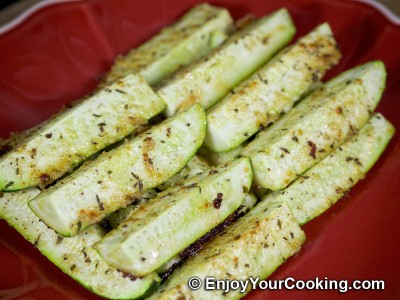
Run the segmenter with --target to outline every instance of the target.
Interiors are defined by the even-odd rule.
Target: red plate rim
[[[8,22],[0,26],[0,35],[5,33],[13,29],[22,23],[34,14],[40,12],[40,10],[49,6],[54,5],[73,2],[79,2],[85,0],[46,0],[34,4],[26,10]],[[383,4],[374,0],[346,0],[344,1],[358,2],[366,4],[374,8],[390,22],[395,25],[400,26],[400,16],[397,15],[391,10]]]

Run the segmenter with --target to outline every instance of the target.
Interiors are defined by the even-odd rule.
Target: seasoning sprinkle
[[[222,206],[221,205],[223,199],[222,196],[223,198],[223,193],[218,193],[217,196],[218,197],[213,200],[213,204],[214,208],[218,209]]]

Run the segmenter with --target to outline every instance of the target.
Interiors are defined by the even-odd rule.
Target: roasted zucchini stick
[[[298,105],[282,117],[276,123],[259,133],[256,138],[241,151],[241,155],[250,157],[254,172],[254,183],[268,189],[277,190],[284,188],[303,173],[322,159],[359,130],[369,118],[379,101],[385,86],[386,71],[383,63],[379,61],[367,63],[347,71],[331,80],[322,87],[311,94]]]
[[[29,203],[32,210],[49,226],[63,236],[72,236],[89,225],[97,223],[110,213],[131,203],[133,199],[141,196],[146,190],[151,189],[164,182],[186,165],[203,142],[206,127],[205,112],[200,105],[196,104],[185,111],[165,121],[110,151],[102,154],[94,160],[82,166],[75,172],[44,191]]]
[[[186,186],[199,182],[210,174],[212,174],[216,170],[206,163],[203,158],[197,155],[196,154],[186,167],[166,182],[168,186],[161,185],[164,190],[168,188],[176,186],[179,193],[179,187]],[[211,230],[180,253],[162,265],[156,272],[165,276],[173,270],[177,265],[181,265],[183,260],[185,260],[188,256],[194,255],[194,247],[198,251],[209,239],[220,231],[219,227],[211,229]],[[110,214],[107,219],[112,228],[115,228],[126,220],[142,205],[151,199],[155,198],[157,194],[155,190],[149,190],[140,198],[136,200],[125,208],[123,208]],[[245,214],[253,208],[258,201],[258,200],[252,192],[248,192],[238,209],[233,213],[222,223],[217,226],[223,228]],[[159,190],[160,186],[157,187]]]
[[[241,205],[251,185],[252,177],[250,162],[246,157],[214,170],[201,180],[193,184],[173,187],[162,192],[155,198],[142,205],[126,220],[114,230],[108,233],[95,247],[104,259],[119,269],[139,276],[143,276],[156,270],[166,262],[210,230],[222,222]]]
[[[193,64],[188,68],[178,72],[158,90],[158,93],[165,102],[167,106],[164,112],[166,116],[170,116],[196,102],[201,103],[205,109],[210,107],[223,97],[235,86],[241,81],[246,78],[270,58],[273,54],[279,50],[289,42],[295,32],[295,28],[289,15],[286,9],[281,9],[260,19],[231,36],[225,43],[204,58]]]
[[[46,186],[66,173],[71,170],[88,157],[109,145],[122,139],[142,124],[146,123],[148,119],[159,113],[165,106],[163,102],[153,91],[141,77],[134,75],[130,75],[98,92],[76,106],[65,111],[44,125],[39,127],[35,132],[27,134],[27,138],[22,140],[18,146],[0,158],[0,191],[12,191],[27,188],[33,186]]]
[[[214,240],[186,262],[179,269],[175,270],[172,274],[149,299],[239,299],[249,292],[250,285],[244,293],[239,290],[232,290],[226,293],[222,290],[206,290],[202,287],[196,290],[191,290],[188,286],[188,282],[191,277],[197,277],[201,280],[212,277],[221,280],[246,280],[250,277],[264,279],[268,276],[289,257],[298,252],[305,239],[305,235],[291,213],[286,203],[282,202],[269,201],[257,204],[249,213],[227,228],[224,233],[216,236]]]
[[[284,201],[291,207],[292,212],[299,224],[303,224],[313,219],[321,214],[335,203],[360,180],[363,179],[368,170],[371,168],[384,150],[394,133],[394,127],[380,114],[378,113],[373,115],[369,121],[364,125],[360,132],[349,141],[343,144],[331,154],[305,173],[288,187],[282,191],[278,191],[265,196],[262,201]]]
[[[111,70],[103,81],[101,86],[117,80],[131,73],[139,73],[150,85],[154,85],[170,75],[179,68],[192,62],[207,54],[210,50],[221,44],[233,30],[233,21],[228,11],[224,9],[205,4],[200,4],[191,9],[175,23],[162,29],[159,33],[139,47],[130,51],[125,55],[117,57]]]
[[[71,238],[63,238],[45,225],[28,207],[28,201],[40,193],[40,189],[29,189],[29,190],[12,193],[5,193],[0,196],[0,217],[4,219],[13,227],[18,231],[44,255],[63,271],[91,291],[103,297],[114,299],[132,299],[144,296],[147,292],[152,290],[159,284],[160,280],[157,274],[153,273],[141,278],[137,278],[131,274],[121,272],[104,261],[92,246],[104,236],[104,232],[100,226],[96,225],[89,227],[78,235]]]
[[[278,119],[282,113],[286,112],[292,108],[293,104],[317,82],[324,76],[325,72],[339,61],[340,53],[329,25],[326,23],[317,27],[307,35],[301,38],[293,45],[285,49],[249,78],[237,87],[221,101],[207,112],[207,134],[205,140],[206,147],[215,152],[224,152],[234,149],[259,130]]]

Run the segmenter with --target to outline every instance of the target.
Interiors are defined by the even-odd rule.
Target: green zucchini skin
[[[132,215],[115,229],[108,233],[95,247],[103,258],[111,264],[122,270],[139,276],[143,276],[156,270],[207,232],[222,222],[240,206],[251,186],[252,174],[250,162],[246,157],[211,171],[201,180],[192,184],[172,187],[157,195],[157,197],[140,206]]]
[[[233,30],[233,21],[228,11],[224,9],[206,4],[200,4],[191,9],[172,25],[164,28],[155,36],[137,48],[131,50],[125,55],[117,57],[110,71],[100,85],[103,86],[119,79],[131,73],[138,73],[152,86],[157,84],[181,67],[186,65],[200,58],[225,41],[228,36]]]
[[[339,75],[311,94],[271,126],[262,131],[241,151],[241,155],[250,157],[254,172],[254,181],[256,185],[260,185],[267,189],[274,190],[283,189],[302,174],[355,134],[366,122],[370,117],[380,99],[385,86],[386,74],[384,63],[375,60],[349,70]]]
[[[293,45],[283,50],[248,79],[243,82],[222,100],[207,112],[207,133],[204,145],[214,152],[224,152],[234,149],[262,128],[277,120],[281,114],[290,110],[296,101],[319,81],[330,68],[338,63],[341,56],[329,25],[324,23],[313,30],[305,36],[301,38]]]
[[[169,277],[149,299],[238,299],[244,296],[249,290],[242,294],[237,290],[232,290],[226,294],[221,290],[210,290],[206,291],[203,287],[197,290],[191,290],[187,285],[189,278],[196,276],[202,280],[208,277],[224,280],[246,280],[250,277],[264,279],[268,276],[289,257],[298,252],[305,239],[305,235],[291,213],[286,203],[272,201],[258,203],[251,211],[229,227],[221,234],[217,236],[194,256],[188,260]]]
[[[74,107],[63,112],[43,126],[39,126],[37,130],[28,134],[26,139],[22,138],[20,144],[0,158],[0,191],[8,192],[35,186],[44,187],[73,169],[77,165],[93,154],[109,145],[122,139],[149,119],[163,110],[165,105],[141,77],[134,75],[130,75],[96,93]]]
[[[42,192],[39,196],[29,202],[30,208],[50,227],[63,236],[72,236],[89,225],[94,224],[102,220],[105,216],[118,209],[124,207],[143,194],[146,190],[151,189],[164,182],[186,165],[203,142],[206,126],[206,118],[204,110],[201,105],[196,104],[186,110],[150,129],[110,151],[103,153],[95,159],[85,164],[73,173]]]
[[[343,144],[327,157],[306,172],[286,189],[272,193],[264,197],[261,201],[283,201],[287,203],[299,224],[304,224],[318,216],[334,204],[360,180],[363,179],[368,170],[372,167],[384,150],[392,137],[394,133],[394,127],[380,114],[378,113],[373,115],[369,121],[364,125],[358,134],[354,136],[351,140]]]
[[[95,294],[111,299],[131,299],[142,298],[148,291],[153,290],[158,286],[161,280],[157,274],[153,273],[141,278],[136,278],[130,274],[124,273],[111,266],[103,260],[92,246],[104,236],[104,232],[100,226],[96,225],[89,227],[78,235],[70,238],[64,238],[56,233],[45,225],[28,207],[28,201],[40,193],[39,189],[36,188],[12,193],[3,193],[0,197],[0,216],[19,232],[44,255],[65,273]]]
[[[189,67],[178,72],[158,90],[158,94],[166,103],[165,115],[170,116],[190,105],[196,102],[201,103],[205,109],[209,108],[224,96],[235,86],[241,81],[247,77],[274,55],[273,54],[279,50],[289,42],[295,32],[295,28],[289,14],[286,9],[281,9],[260,19],[234,34],[223,44],[204,58],[189,66]]]

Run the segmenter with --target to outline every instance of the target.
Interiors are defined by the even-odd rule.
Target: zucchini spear
[[[305,173],[288,187],[281,191],[274,192],[264,197],[261,201],[283,201],[287,203],[299,224],[304,224],[321,214],[335,203],[360,180],[361,180],[376,161],[384,150],[394,133],[394,127],[380,114],[378,113],[373,115],[369,121],[364,125],[358,134],[354,136],[351,140],[343,144],[331,154]]]
[[[283,189],[307,170],[325,157],[350,137],[357,133],[369,118],[379,101],[385,86],[386,73],[384,64],[379,61],[370,62],[347,71],[339,75],[311,94],[271,126],[259,133],[254,140],[243,149],[240,154],[251,158],[254,174],[254,183],[268,189],[275,190]]]
[[[201,103],[205,109],[209,108],[229,92],[234,86],[247,77],[268,60],[276,52],[289,42],[296,31],[289,14],[286,9],[281,9],[260,19],[234,34],[222,45],[204,58],[192,65],[188,68],[178,72],[158,90],[158,94],[166,102],[167,106],[164,112],[166,116],[170,116],[196,102]]]
[[[118,56],[111,70],[101,84],[103,86],[119,79],[131,73],[139,73],[149,84],[153,86],[183,66],[188,64],[200,58],[219,45],[224,41],[233,29],[233,20],[227,10],[206,4],[201,4],[196,6],[189,11],[176,22],[170,26],[163,28],[161,32],[139,47],[130,51],[125,56]]]
[[[286,203],[282,202],[269,201],[258,204],[246,215],[230,226],[221,234],[217,236],[194,256],[188,260],[169,277],[149,299],[233,299],[238,299],[244,296],[251,289],[250,285],[242,294],[240,290],[231,290],[227,293],[222,290],[204,290],[204,279],[213,277],[220,280],[247,280],[251,277],[258,277],[262,280],[269,276],[272,272],[288,258],[298,252],[305,239],[305,235],[292,215]],[[196,290],[191,290],[188,286],[188,280],[193,277],[197,277],[203,281],[203,286]]]
[[[74,107],[68,109],[42,126],[38,127],[34,132],[27,133],[25,137],[17,137],[22,139],[15,148],[0,157],[0,191],[13,191],[34,186],[44,187],[71,170],[88,157],[109,145],[122,139],[161,111],[165,105],[161,99],[157,96],[142,78],[136,75],[129,75],[119,81],[99,91]]]
[[[297,100],[324,76],[325,72],[338,62],[341,56],[329,25],[325,23],[317,27],[307,35],[301,38],[293,45],[283,50],[247,80],[242,83],[223,99],[207,112],[207,133],[204,145],[214,152],[224,152],[234,149],[262,128],[277,120],[283,112],[289,111]]]
[[[0,217],[4,219],[13,227],[18,231],[44,255],[65,273],[94,293],[106,298],[115,299],[133,299],[142,297],[157,287],[161,280],[156,273],[153,273],[141,278],[137,278],[131,274],[124,273],[106,263],[92,246],[104,236],[104,232],[100,226],[96,225],[89,227],[78,235],[70,238],[63,238],[51,229],[46,226],[28,207],[28,201],[40,193],[40,189],[29,189],[29,190],[12,193],[4,193],[0,195]]]
[[[176,186],[178,191],[183,186],[188,186],[198,182],[215,172],[215,168],[213,168],[205,162],[203,158],[195,155],[183,169],[164,184],[157,187],[159,190],[161,186],[163,190]],[[183,260],[192,255],[202,247],[206,241],[219,232],[219,228],[214,228],[197,240],[187,248],[180,253],[176,255],[167,262],[155,271],[163,276],[169,273],[178,265],[182,264]],[[126,220],[143,204],[156,197],[157,193],[153,190],[149,190],[140,198],[126,207],[112,213],[107,218],[108,222],[114,229]],[[252,209],[258,200],[253,193],[249,192],[245,197],[238,209],[234,212],[222,223],[217,226],[223,228]],[[170,193],[171,189],[167,192]]]
[[[250,162],[246,157],[214,170],[197,182],[188,185],[172,187],[159,194],[153,199],[141,206],[115,229],[106,235],[95,247],[104,259],[119,269],[139,276],[143,276],[157,269],[177,254],[224,220],[240,206],[251,186],[252,176]]]
[[[203,142],[206,124],[204,109],[198,104],[165,121],[110,151],[102,154],[95,159],[82,166],[72,174],[45,190],[37,197],[28,203],[30,208],[49,226],[63,236],[72,236],[89,225],[97,223],[110,213],[129,204],[136,198],[141,196],[146,190],[154,188],[167,180],[185,166]]]

